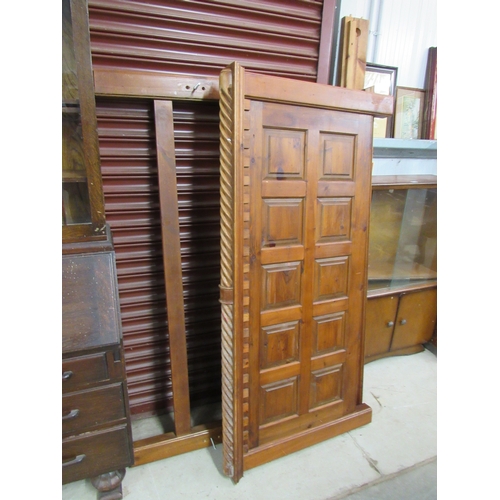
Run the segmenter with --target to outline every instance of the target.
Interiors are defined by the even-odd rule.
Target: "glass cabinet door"
[[[420,284],[437,280],[437,187],[393,188],[378,188],[374,187],[372,194],[369,246],[369,263],[368,272],[369,290],[384,288],[394,289],[404,286]]]
[[[105,226],[97,133],[88,29],[87,4],[85,0],[62,0],[62,213],[63,241],[78,241],[86,239],[101,239],[105,233]]]
[[[73,44],[73,32],[71,18],[71,8],[69,0],[63,0],[62,6],[62,99],[62,225],[91,223],[90,210],[90,204],[88,192],[88,183],[84,155],[82,129],[76,68],[76,62]]]

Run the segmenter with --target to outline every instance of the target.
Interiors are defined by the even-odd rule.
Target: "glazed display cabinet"
[[[390,355],[410,354],[424,350],[423,344],[430,341],[435,332],[437,317],[437,185],[436,176],[419,175],[411,176],[400,175],[396,176],[373,176],[369,244],[365,358],[366,362]]]

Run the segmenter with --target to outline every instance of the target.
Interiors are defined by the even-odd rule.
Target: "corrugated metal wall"
[[[130,404],[133,413],[159,413],[171,408],[171,385],[161,236],[153,106],[152,101],[110,100],[98,99],[97,110],[106,217],[112,231],[115,246]],[[183,276],[191,399],[193,406],[220,400],[220,306],[218,300],[219,268],[219,161],[218,103],[174,102],[174,123],[179,201]]]
[[[124,0],[89,0],[92,56],[94,68],[114,68],[156,71],[168,74],[194,75],[218,77],[220,70],[235,60],[251,70],[312,81],[316,81],[319,42],[323,1],[319,0],[300,1],[278,0],[233,1],[227,0],[156,1]]]
[[[175,79],[175,75],[199,75],[218,78],[220,70],[234,60],[255,71],[313,81],[317,78],[323,0],[259,0],[255,1],[201,0],[181,1],[89,0],[91,45],[94,70],[119,68],[128,72],[153,71]],[[153,107],[152,100],[114,99],[97,98],[97,109],[106,216],[111,228],[115,244],[127,375],[132,416],[156,414],[172,409],[172,392],[163,270]],[[192,407],[220,401],[220,376],[219,231],[219,102],[202,102],[174,101],[174,126],[178,184],[190,394]]]

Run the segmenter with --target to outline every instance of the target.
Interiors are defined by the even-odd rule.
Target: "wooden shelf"
[[[372,178],[372,187],[375,189],[397,189],[420,188],[426,188],[424,187],[437,188],[437,175],[374,175]]]
[[[423,279],[424,280],[414,280],[388,281],[368,281],[367,299],[394,294],[395,293],[416,291],[433,288],[437,288],[437,279],[431,279],[427,280]]]

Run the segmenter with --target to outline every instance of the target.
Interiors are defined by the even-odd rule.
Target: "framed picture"
[[[395,114],[394,137],[402,139],[421,139],[423,131],[423,121],[425,97],[425,91],[422,89],[403,87],[397,87],[396,91]]]
[[[364,86],[365,91],[379,94],[395,96],[396,90],[397,73],[398,67],[385,66],[372,63],[366,63]],[[374,118],[374,137],[393,137],[393,117],[388,118]]]

